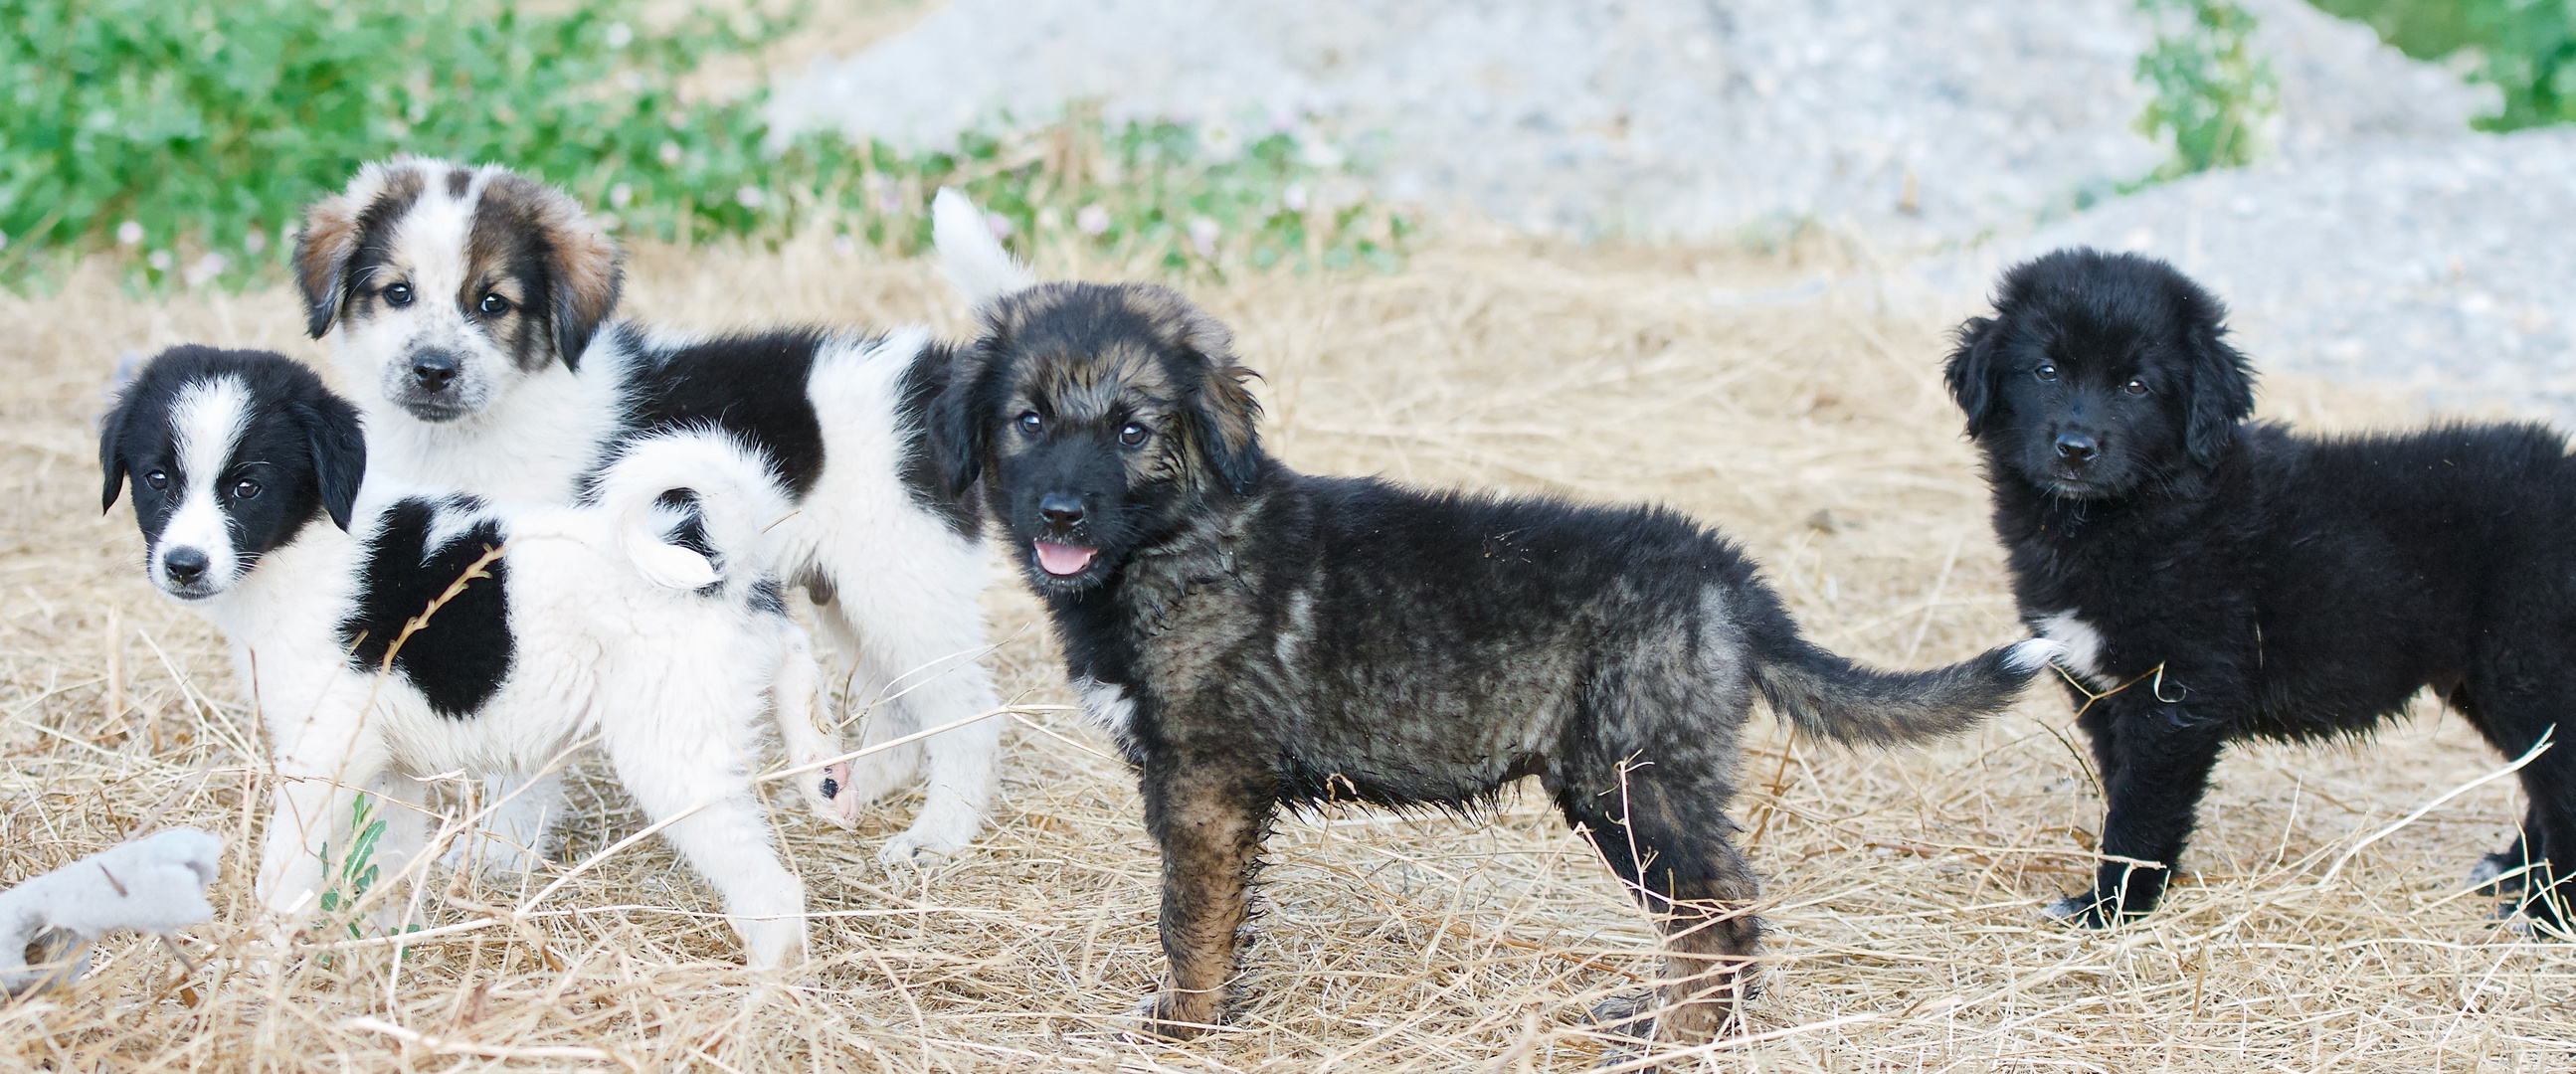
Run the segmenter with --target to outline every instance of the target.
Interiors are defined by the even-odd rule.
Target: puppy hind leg
[[[771,833],[748,776],[749,751],[744,740],[752,714],[721,698],[664,695],[623,709],[634,718],[614,726],[605,745],[620,782],[654,824],[678,817],[662,830],[662,837],[722,896],[729,922],[746,946],[748,967],[759,971],[803,960],[806,953],[805,893],[800,879],[782,865],[774,849]]]
[[[2576,939],[2576,753],[2554,746],[2519,772],[2531,805],[2523,837],[2529,867],[2519,899],[2519,910],[2532,920]]]
[[[1666,951],[1666,974],[1653,1027],[1656,1040],[1688,1044],[1711,1040],[1736,1013],[1748,990],[1745,976],[1758,950],[1762,924],[1752,910],[1760,890],[1757,876],[1726,834],[1737,828],[1722,812],[1733,790],[1721,780],[1666,777],[1651,766],[1628,767],[1611,786],[1580,796],[1560,793],[1559,802],[1569,821],[1588,832],[1604,861],[1657,923]],[[1615,1002],[1596,1007],[1596,1018],[1631,1018],[1640,1011]]]

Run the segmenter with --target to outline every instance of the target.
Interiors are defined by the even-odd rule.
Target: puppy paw
[[[1612,1035],[1638,1041],[1654,1040],[1656,1025],[1655,1013],[1659,1005],[1659,992],[1651,989],[1614,995],[1592,1005],[1588,1010],[1588,1016],[1595,1026]]]
[[[1126,1023],[1125,1035],[1135,1042],[1178,1041],[1191,1039],[1216,1028],[1213,1017],[1204,1015],[1193,1017],[1182,1012],[1191,997],[1177,996],[1168,992],[1158,992],[1141,998],[1122,1020]]]
[[[818,773],[811,773],[806,776],[803,788],[808,805],[816,816],[845,830],[852,828],[864,804],[852,784],[850,766],[846,761],[825,767]]]
[[[2112,923],[2104,912],[2102,902],[2094,893],[2086,892],[2065,896],[2041,909],[2040,914],[2045,918],[2082,928],[2099,929],[2110,927]]]
[[[921,865],[950,856],[967,847],[981,830],[981,821],[971,814],[962,815],[938,809],[935,802],[906,830],[890,838],[878,854],[879,861],[890,866],[898,864]]]
[[[2467,884],[2479,895],[2500,896],[2522,892],[2526,887],[2524,864],[2519,854],[2514,852],[2498,852],[2485,855],[2467,872]]]
[[[947,843],[924,834],[915,829],[903,832],[889,838],[879,851],[876,857],[880,864],[889,868],[901,867],[926,868],[946,858],[962,845]]]

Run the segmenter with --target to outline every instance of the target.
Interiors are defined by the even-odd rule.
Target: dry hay
[[[998,823],[969,851],[922,873],[885,874],[870,856],[915,803],[872,810],[855,838],[794,814],[781,821],[787,854],[812,889],[818,963],[774,981],[745,974],[712,897],[651,840],[611,856],[529,910],[531,893],[436,879],[420,899],[429,932],[397,956],[383,939],[314,945],[274,968],[242,960],[261,752],[214,633],[148,592],[129,512],[98,515],[90,422],[117,356],[182,341],[265,346],[316,358],[284,293],[133,301],[91,275],[49,298],[0,298],[0,746],[0,881],[15,881],[150,828],[196,823],[230,839],[218,922],[187,937],[193,973],[156,942],[115,937],[73,990],[0,1007],[0,1062],[65,1070],[562,1066],[724,1070],[1575,1070],[1615,1053],[1582,1012],[1653,974],[1647,926],[1537,794],[1509,796],[1491,824],[1353,812],[1280,826],[1232,1030],[1184,1046],[1126,1043],[1113,1020],[1153,981],[1155,869],[1131,780],[1074,714],[1045,708],[1014,716]],[[1748,760],[1738,814],[1770,895],[1769,989],[1714,1066],[1790,1070],[2543,1070],[2569,1065],[2576,950],[2498,931],[2458,878],[2520,815],[2510,779],[2483,784],[2366,844],[2362,839],[2501,764],[2459,720],[2424,715],[2363,748],[2231,750],[2169,907],[2142,925],[2102,935],[2039,922],[2037,905],[2084,882],[2101,803],[2054,690],[1976,734],[1923,752],[1853,753],[1766,735]],[[1672,503],[1726,525],[1751,547],[1820,641],[1885,665],[1947,661],[2017,635],[1974,464],[1936,379],[1943,320],[1833,296],[1772,307],[1710,300],[1856,266],[1829,248],[1773,257],[1676,251],[1573,252],[1452,241],[1396,276],[1258,277],[1193,289],[1241,332],[1280,451],[1303,468]],[[799,318],[868,323],[959,318],[926,266],[843,259],[816,244],[763,255],[648,250],[637,260],[632,308],[703,327]],[[1005,585],[990,595],[1004,694],[1036,707],[1068,701],[1031,601]],[[2343,428],[2403,415],[2391,401],[2313,384],[2272,384],[2267,412]],[[585,768],[566,859],[585,859],[643,826],[620,792]]]

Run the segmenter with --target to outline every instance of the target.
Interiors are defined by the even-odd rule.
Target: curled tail
[[[1788,625],[1785,631],[1757,632],[1752,639],[1756,682],[1775,711],[1801,731],[1849,745],[1893,745],[1921,741],[1962,731],[2007,706],[2025,685],[2059,653],[2060,644],[2040,637],[1993,649],[1969,660],[1936,669],[1907,672],[1876,672],[1811,644]]]
[[[1028,270],[1012,258],[988,225],[984,215],[965,194],[954,188],[944,187],[935,195],[932,210],[935,246],[939,254],[943,273],[974,309],[981,309],[1004,295],[1027,288],[1035,282]]]
[[[653,433],[627,442],[595,483],[595,500],[612,518],[620,549],[650,582],[673,589],[696,589],[719,582],[732,573],[756,578],[764,533],[791,510],[790,503],[760,455],[730,435],[709,429]],[[729,571],[735,563],[755,569],[747,572]]]

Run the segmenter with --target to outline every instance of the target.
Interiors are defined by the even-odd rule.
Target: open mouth
[[[1038,540],[1033,543],[1036,558],[1041,569],[1050,575],[1058,577],[1069,577],[1080,574],[1092,564],[1098,553],[1097,548]]]

